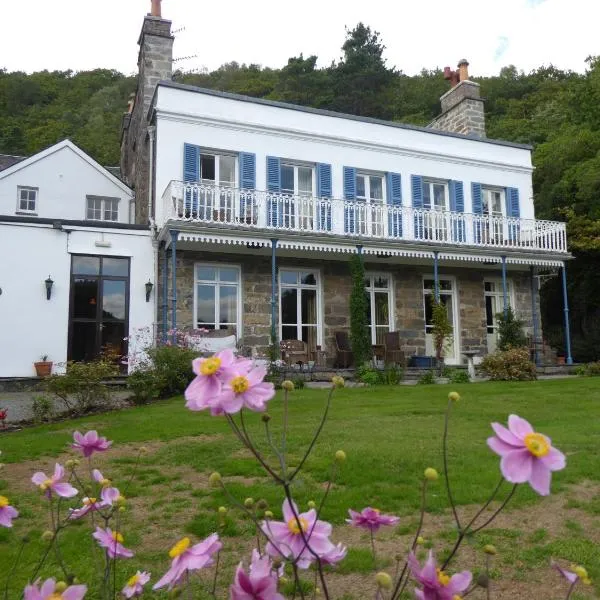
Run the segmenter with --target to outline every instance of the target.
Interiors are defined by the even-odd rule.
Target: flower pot
[[[46,377],[50,375],[52,370],[53,362],[51,361],[42,361],[38,362],[35,362],[34,365],[36,372],[37,377]]]
[[[561,355],[557,356],[557,365],[564,365],[565,363],[565,356],[559,356]]]

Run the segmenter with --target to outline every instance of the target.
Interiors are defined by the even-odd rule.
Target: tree
[[[432,327],[431,331],[436,357],[441,375],[443,368],[443,359],[445,347],[453,333],[453,327],[448,314],[448,307],[438,300],[432,299]]]
[[[366,363],[372,356],[371,343],[369,332],[369,323],[367,322],[368,306],[368,300],[365,291],[365,273],[364,264],[361,256],[357,254],[351,257],[350,263],[350,267],[352,282],[352,288],[350,298],[350,339],[354,360],[355,367],[360,367]]]
[[[523,328],[524,322],[517,318],[511,306],[507,306],[506,314],[503,312],[497,314],[496,317],[498,324],[498,346],[499,350],[504,351],[513,348],[523,347],[527,345],[527,340]]]

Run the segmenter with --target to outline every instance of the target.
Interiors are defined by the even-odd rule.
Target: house
[[[399,330],[405,355],[432,355],[431,306],[436,297],[446,305],[455,332],[445,357],[448,364],[462,364],[464,350],[482,355],[495,349],[497,341],[497,314],[512,305],[533,338],[540,339],[538,272],[562,268],[569,257],[564,223],[535,220],[530,146],[485,138],[484,103],[477,84],[469,80],[467,61],[461,61],[457,72],[446,71],[452,86],[441,99],[442,113],[429,127],[410,126],[182,85],[171,80],[173,38],[170,22],[161,16],[160,1],[155,0],[141,30],[138,91],[123,122],[121,170],[126,181],[136,189],[136,221],[151,224],[156,231],[159,287],[157,322],[160,336],[175,328],[225,329],[255,353],[266,353],[272,340],[302,339],[314,357],[323,350],[328,364],[335,360],[334,333],[350,329],[348,256],[361,253],[367,272],[365,291],[369,299],[369,330],[374,348],[382,343],[385,332]]]
[[[35,375],[33,363],[45,355],[54,363],[54,373],[64,372],[66,360],[87,360],[97,357],[102,350],[111,349],[121,354],[140,351],[134,347],[128,347],[126,338],[137,329],[151,327],[154,319],[154,304],[146,299],[146,283],[154,281],[156,276],[151,232],[146,224],[133,224],[133,195],[131,189],[68,139],[30,157],[9,157],[0,173],[0,249],[3,258],[0,262],[0,334],[2,342],[0,377],[30,377]]]

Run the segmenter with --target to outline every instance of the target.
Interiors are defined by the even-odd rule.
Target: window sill
[[[34,211],[17,210],[15,213],[17,215],[38,216],[38,213]]]

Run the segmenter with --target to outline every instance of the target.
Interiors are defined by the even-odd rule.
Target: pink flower
[[[422,569],[413,551],[411,552],[408,559],[408,563],[413,577],[421,584],[423,589],[414,589],[415,597],[419,600],[454,600],[462,594],[471,585],[472,575],[469,571],[465,571],[449,576],[446,573],[436,566],[436,562],[431,550],[425,564]]]
[[[121,496],[120,492],[117,487],[112,487],[110,480],[104,477],[102,473],[97,469],[93,469],[92,473],[93,479],[102,486],[101,497],[103,503],[107,506],[112,506]]]
[[[68,483],[62,481],[65,474],[65,470],[60,464],[56,463],[54,473],[50,478],[44,472],[37,472],[33,475],[32,480],[33,483],[39,486],[40,490],[45,493],[48,498],[52,497],[52,492],[61,497],[68,498],[75,496],[79,492],[75,488]]]
[[[9,504],[9,500],[7,497],[0,495],[0,526],[6,527],[8,528],[12,527],[12,520],[18,517],[19,513],[16,509]]]
[[[551,561],[551,566],[559,572],[569,583],[574,584],[580,579],[586,585],[592,584],[587,571],[584,567],[577,565],[572,565],[571,567],[572,571],[564,568],[554,561]]]
[[[382,526],[390,526],[395,525],[400,521],[399,517],[381,514],[379,510],[371,507],[366,507],[360,512],[356,512],[351,509],[347,510],[351,518],[346,520],[347,523],[355,527],[363,528],[375,532]]]
[[[273,569],[271,562],[268,556],[261,557],[256,548],[252,554],[252,560],[249,571],[249,575],[244,572],[241,562],[236,571],[234,583],[230,588],[230,600],[285,600],[284,596],[278,593],[277,589],[278,577],[277,573]]]
[[[83,435],[78,431],[75,431],[73,435],[74,442],[71,446],[72,448],[81,451],[84,457],[89,457],[95,452],[100,452],[108,450],[112,443],[112,441],[107,441],[106,437],[99,437],[96,430],[92,430]]]
[[[96,498],[92,497],[85,497],[82,499],[83,507],[75,509],[70,509],[69,519],[74,520],[82,518],[90,512],[97,511],[101,510],[107,506],[104,502],[98,502]]]
[[[91,535],[97,540],[99,545],[107,550],[108,558],[129,558],[133,557],[134,553],[122,545],[124,541],[122,534],[118,532],[114,532],[109,528],[103,529],[99,527],[96,527],[96,531]]]
[[[190,546],[190,539],[186,537],[182,539],[169,550],[169,555],[173,560],[169,569],[165,574],[153,587],[154,590],[161,588],[168,584],[170,590],[178,583],[186,572],[200,569],[213,565],[212,555],[220,551],[222,547],[218,534],[214,533],[198,544]]]
[[[210,407],[213,399],[221,393],[224,382],[232,377],[238,372],[245,374],[249,371],[252,364],[249,359],[237,359],[231,349],[225,349],[208,358],[198,358],[193,360],[192,368],[196,376],[185,391],[186,405],[191,410],[199,411]]]
[[[269,520],[262,523],[261,528],[270,541],[267,543],[266,550],[270,556],[278,558],[284,557],[296,559],[298,567],[305,569],[315,560],[314,553],[321,557],[326,556],[333,552],[336,548],[329,539],[333,529],[329,523],[318,520],[316,510],[312,509],[304,513],[299,513],[296,504],[291,505],[286,498],[282,508],[285,521],[281,522]]]
[[[503,477],[508,481],[514,484],[528,482],[537,493],[544,496],[550,494],[551,472],[563,469],[566,464],[566,459],[563,453],[553,447],[549,438],[542,434],[535,432],[529,422],[515,415],[510,415],[508,421],[508,429],[497,423],[491,423],[496,435],[487,439],[487,444],[497,454],[502,457],[500,466]]]
[[[87,586],[83,585],[77,585],[69,586],[61,592],[56,592],[56,580],[52,578],[47,580],[40,586],[40,579],[34,583],[26,586],[24,592],[24,600],[79,600],[83,599],[87,591]]]
[[[127,582],[121,593],[126,598],[131,598],[139,596],[143,594],[143,587],[150,579],[150,573],[137,571]]]
[[[252,411],[263,412],[266,408],[266,402],[275,396],[275,391],[273,383],[263,381],[267,370],[263,367],[259,366],[253,368],[248,372],[238,371],[224,384],[221,394],[214,398],[211,404],[211,414],[216,415],[225,413],[232,414],[239,412],[244,406]]]
[[[320,556],[321,562],[328,565],[335,565],[345,558],[347,554],[347,548],[340,543],[338,543],[337,546],[333,546],[331,550]]]

